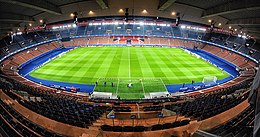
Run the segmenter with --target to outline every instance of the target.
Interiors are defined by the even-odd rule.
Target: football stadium
[[[122,136],[133,137],[260,137],[260,73],[259,69],[260,49],[260,7],[260,3],[256,0],[163,0],[80,0],[39,0],[35,1],[23,0],[0,0],[0,110],[0,137],[117,137]]]

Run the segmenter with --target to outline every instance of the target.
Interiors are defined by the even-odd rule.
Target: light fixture
[[[43,20],[41,19],[38,21],[41,23],[43,23]]]
[[[171,15],[175,16],[176,14],[176,12],[172,12]]]
[[[223,24],[219,23],[218,26],[221,26]]]
[[[230,29],[233,27],[229,26],[229,30]]]
[[[30,24],[29,22],[29,26],[32,26],[31,22]]]
[[[90,10],[89,13],[90,15],[94,14],[94,12]]]
[[[71,13],[70,16],[73,17],[74,17],[74,13]]]
[[[242,34],[244,32],[241,31],[240,33]]]
[[[233,29],[236,31],[237,31],[237,29]]]
[[[125,22],[128,22],[129,14],[128,10],[129,12],[129,8],[125,8],[125,17],[124,18]]]
[[[78,18],[77,17],[78,13],[76,12],[74,12],[73,21],[74,25],[75,23],[77,27],[78,24]]]
[[[254,51],[252,50],[250,50],[248,54],[250,55],[254,54]]]
[[[147,12],[148,11],[144,9],[142,12],[142,13],[146,14]]]
[[[19,31],[20,31],[20,28],[16,29]]]
[[[12,30],[10,33],[13,34]]]
[[[120,10],[117,12],[122,13],[125,11],[123,9],[118,9]]]
[[[210,23],[213,21],[210,19],[207,21]]]
[[[176,18],[175,22],[176,26],[178,26],[180,22],[180,13],[176,13]]]

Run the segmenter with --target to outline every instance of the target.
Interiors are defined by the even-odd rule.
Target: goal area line
[[[106,93],[111,93],[110,95],[117,98],[119,97],[123,99],[136,99],[147,98],[151,98],[155,96],[157,97],[164,96],[169,93],[162,79],[160,78],[151,78],[135,79],[127,80],[129,79],[111,78],[107,77],[109,78],[98,78],[97,85],[96,83],[95,88],[93,92]],[[158,95],[155,94],[158,93]]]

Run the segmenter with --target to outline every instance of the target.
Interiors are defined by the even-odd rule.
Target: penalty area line
[[[117,78],[118,80],[117,84],[116,95],[118,94],[119,82],[119,78]]]
[[[144,85],[142,79],[140,79],[143,91],[144,97],[145,95]]]
[[[167,88],[166,87],[166,86],[161,78],[160,79],[161,81],[164,86],[166,91],[168,92]]]
[[[100,79],[100,76],[97,80],[98,83],[101,78]]]
[[[95,83],[95,85],[92,92],[94,92],[96,88],[97,85]],[[96,82],[97,82],[101,79],[99,77]]]

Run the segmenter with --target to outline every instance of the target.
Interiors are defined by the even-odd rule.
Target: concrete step
[[[93,123],[93,125],[91,126],[95,127],[99,127],[104,124],[100,123]]]
[[[90,125],[89,129],[92,130],[98,131],[99,129],[99,127],[91,126]]]

